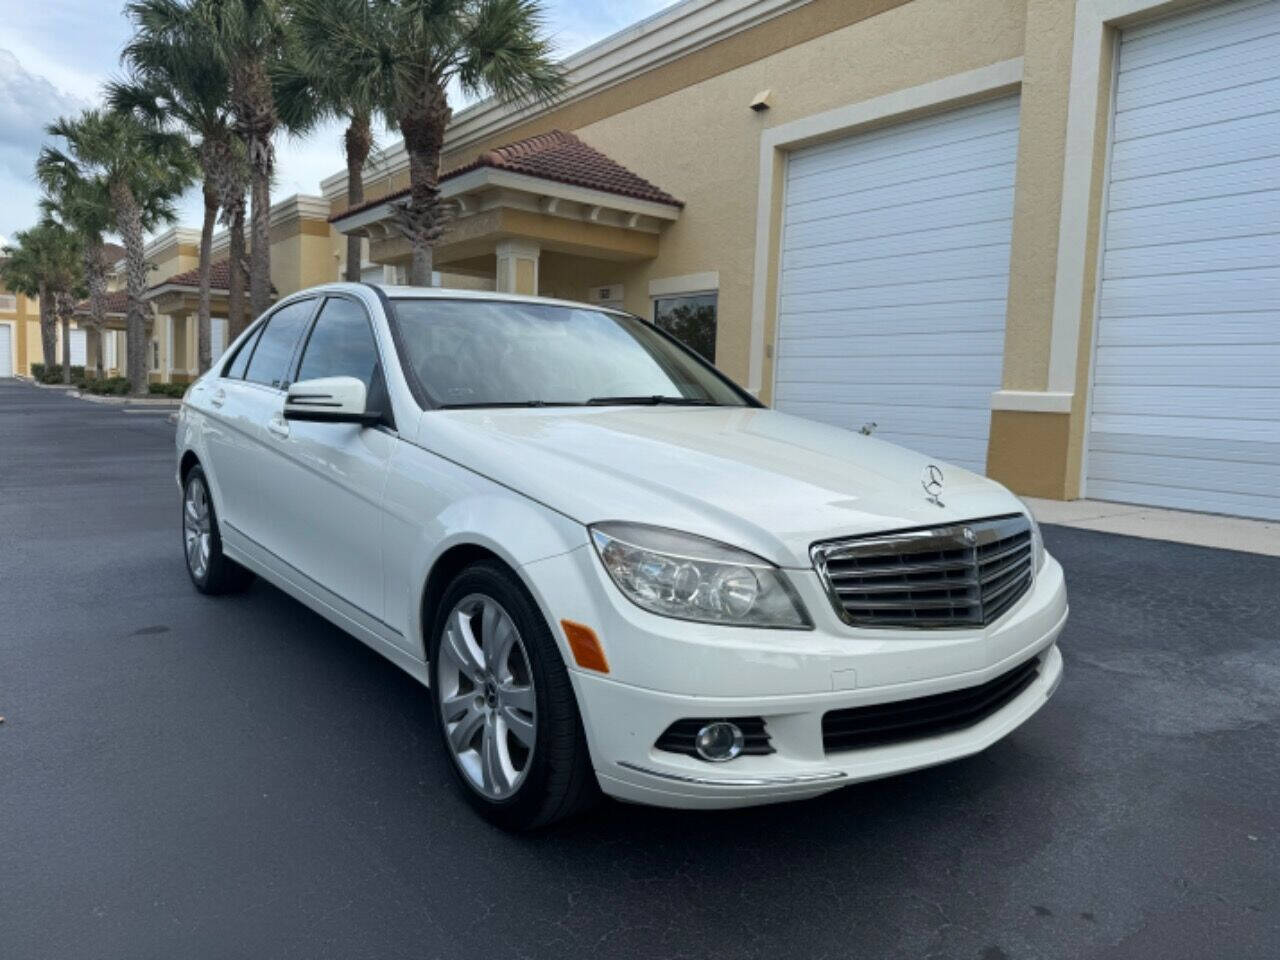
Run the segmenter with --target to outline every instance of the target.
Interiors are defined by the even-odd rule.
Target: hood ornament
[[[923,469],[921,477],[921,485],[926,495],[926,499],[940,508],[945,507],[940,497],[943,490],[944,476],[941,468],[934,464],[929,464]]]

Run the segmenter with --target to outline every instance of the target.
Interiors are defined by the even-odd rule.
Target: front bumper
[[[813,631],[756,630],[685,623],[645,613],[619,595],[588,548],[526,566],[549,620],[569,619],[592,626],[599,636],[611,669],[608,675],[577,669],[561,635],[596,771],[603,791],[621,799],[655,805],[694,808],[743,806],[814,796],[849,784],[915,770],[980,752],[1016,728],[1044,704],[1061,680],[1062,659],[1055,643],[1068,615],[1062,569],[1050,556],[1029,592],[996,624],[974,630],[900,630],[851,628],[838,619],[812,571],[787,571],[816,623]],[[1035,656],[1042,657],[1037,678],[1004,706],[965,729],[889,745],[825,753],[821,718],[828,711],[928,696],[982,684]],[[716,764],[654,748],[655,740],[676,719],[755,716],[764,718],[775,752]]]

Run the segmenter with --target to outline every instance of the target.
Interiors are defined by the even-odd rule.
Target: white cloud
[[[34,162],[45,137],[45,126],[59,115],[77,112],[85,105],[84,101],[59,89],[46,78],[27,69],[11,51],[0,48],[0,193],[6,200],[0,207],[0,230],[7,234],[30,225],[35,219],[39,192],[34,181]]]

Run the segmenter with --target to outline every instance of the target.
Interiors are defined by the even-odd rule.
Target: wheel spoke
[[[535,740],[535,730],[533,722],[523,714],[510,706],[502,706],[500,716],[508,729],[516,738],[522,744],[528,749],[532,750]]]
[[[492,720],[485,723],[482,738],[482,767],[485,792],[496,794],[504,792],[509,786],[500,758],[496,723]]]
[[[491,631],[487,626],[489,606],[486,606],[486,624],[484,649],[486,665],[490,672],[497,677],[503,676],[509,655],[517,636],[514,626],[505,613],[498,611]]]
[[[447,624],[441,650],[446,653],[456,668],[478,685],[478,676],[482,666],[481,661],[474,649],[474,641],[469,640],[466,635],[470,632],[469,619],[460,612]]]
[[[528,686],[521,686],[505,684],[500,684],[498,690],[500,702],[505,706],[532,714],[535,709],[535,696],[532,688]]]
[[[195,502],[193,498],[189,498],[185,504],[185,518],[187,522],[187,526],[192,529],[198,527],[199,515]]]
[[[442,712],[446,722],[455,722],[467,712],[475,709],[475,701],[478,694],[474,689],[464,693],[460,692],[452,696],[442,699],[441,706]]]
[[[194,572],[199,573],[198,566],[198,559],[200,551],[199,544],[199,536],[194,534],[188,537],[187,544],[187,557],[189,564]]]
[[[471,710],[449,733],[449,739],[455,753],[460,753],[470,748],[476,733],[485,723],[484,714],[477,710]]]

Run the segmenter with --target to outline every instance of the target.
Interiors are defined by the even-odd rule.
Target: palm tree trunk
[[[252,171],[251,203],[250,292],[251,315],[255,318],[264,314],[270,304],[270,240],[269,236],[270,198],[270,164],[260,166],[255,164]]]
[[[148,345],[146,312],[143,297],[145,291],[147,272],[144,249],[141,211],[128,185],[117,183],[112,185],[112,199],[126,253],[127,312],[126,317],[127,345],[127,371],[132,396],[146,396],[149,391],[148,365],[146,356]]]
[[[61,327],[62,345],[62,382],[68,386],[71,382],[71,358],[70,325],[71,313],[70,294],[65,291],[58,291],[55,295],[55,307]]]
[[[90,310],[96,346],[95,374],[98,379],[104,378],[103,331],[105,327],[105,304],[106,288],[105,265],[103,261],[102,241],[100,237],[91,237],[86,244],[84,253],[86,282],[89,289]]]
[[[214,227],[219,205],[216,189],[210,179],[206,176],[203,186],[204,212],[199,253],[199,269],[197,319],[197,366],[199,375],[205,373],[212,364],[211,349],[211,250]]]
[[[56,344],[57,340],[56,319],[51,293],[46,283],[42,280],[39,285],[38,302],[39,317],[42,345],[42,356],[46,371],[50,371],[57,363],[57,351]]]
[[[245,219],[243,198],[238,205],[233,209],[229,229],[229,241],[228,344],[240,335],[247,327],[249,323],[245,307]]]
[[[367,114],[359,114],[352,117],[345,134],[345,147],[347,166],[347,198],[348,210],[364,202],[363,169],[372,147],[372,133],[370,119]],[[362,238],[348,234],[346,242],[346,258],[345,279],[349,282],[360,282],[362,262]]]
[[[410,283],[415,286],[431,286],[433,265],[432,247],[443,232],[444,216],[438,185],[439,164],[445,129],[451,112],[443,89],[432,87],[425,94],[419,108],[401,117],[399,122],[409,160],[411,192],[408,200],[396,210],[396,225],[411,243]]]

